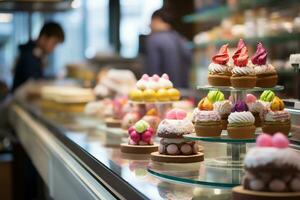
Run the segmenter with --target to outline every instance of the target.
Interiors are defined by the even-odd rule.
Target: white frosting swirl
[[[255,113],[260,113],[265,107],[265,105],[260,101],[256,101],[253,103],[248,103],[247,105],[249,109],[250,112]]]
[[[286,111],[285,110],[281,111],[277,111],[275,112],[271,110],[268,110],[263,113],[263,119],[266,121],[274,122],[278,121],[283,122],[289,120],[290,120],[290,114]]]
[[[180,135],[189,134],[193,132],[194,128],[192,122],[187,119],[179,120],[167,119],[163,119],[165,120],[162,120],[158,127],[157,131],[158,135],[160,133],[167,133],[171,134]]]
[[[168,89],[173,87],[173,85],[171,81],[164,78],[160,78],[158,84],[159,82],[160,88],[164,89]]]
[[[151,81],[151,80],[147,82],[146,87],[147,89],[151,89],[156,90],[160,89],[160,85],[159,82],[153,81]]]
[[[146,89],[147,85],[147,81],[140,79],[142,80],[137,81],[136,85],[138,89],[142,90]]]
[[[231,70],[231,68],[230,67],[226,65],[222,65],[218,64],[212,62],[209,66],[208,68],[209,72],[214,73],[223,73],[230,72]]]
[[[220,115],[224,115],[232,113],[231,112],[231,108],[232,106],[230,101],[228,100],[224,100],[226,101],[219,101],[215,102],[213,106],[214,106],[214,111],[217,111]]]
[[[247,111],[242,111],[244,112],[234,112],[229,115],[228,120],[229,124],[236,123],[253,123],[254,125],[255,119],[255,118],[251,112]]]
[[[264,166],[273,163],[277,166],[279,167],[287,165],[293,166],[300,170],[300,157],[298,153],[296,151],[289,148],[285,148],[265,147],[254,147],[249,150],[246,155],[244,161],[245,167],[249,168],[253,168],[261,166]]]
[[[200,110],[197,108],[195,108],[193,112],[193,116],[192,121],[195,122],[205,122],[220,121],[221,119],[220,114],[219,116],[218,112],[214,111],[206,111]]]
[[[237,67],[235,66],[232,71],[233,74],[244,75],[255,75],[255,72],[253,68],[249,66],[243,67]]]
[[[254,65],[254,69],[256,74],[272,73],[276,73],[276,71],[274,67],[270,64],[265,64],[267,65]]]

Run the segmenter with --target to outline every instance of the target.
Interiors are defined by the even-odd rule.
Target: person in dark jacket
[[[149,74],[156,74],[160,75],[167,72],[175,87],[187,88],[189,84],[189,70],[191,66],[192,56],[191,50],[188,47],[187,41],[178,33],[172,29],[171,22],[172,19],[166,11],[162,9],[159,9],[152,14],[151,23],[151,34],[147,37],[146,41],[145,58],[145,72]]]
[[[62,28],[58,23],[52,22],[48,22],[44,24],[41,30],[38,38],[34,41],[29,40],[26,44],[18,46],[20,53],[15,66],[14,71],[13,87],[12,88],[13,91],[17,89],[21,85],[30,79],[41,79],[45,78],[44,75],[44,67],[45,69],[47,55],[53,52],[56,46],[64,41],[64,32]]]

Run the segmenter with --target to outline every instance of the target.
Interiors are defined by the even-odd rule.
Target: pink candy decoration
[[[273,146],[272,140],[272,136],[271,136],[267,134],[262,134],[258,136],[256,140],[256,145],[260,147],[269,147]]]
[[[154,133],[154,129],[151,127],[149,127],[148,126],[147,131],[151,131],[149,132]]]
[[[154,132],[147,131],[146,132],[142,134],[142,140],[147,143],[149,143],[152,137],[153,133]]]
[[[184,110],[178,109],[176,111],[176,118],[180,120],[185,119],[187,114]]]
[[[273,137],[267,134],[261,134],[261,135],[257,137],[256,141],[256,145],[260,147],[270,147],[283,148],[287,148],[289,144],[289,141],[286,136],[281,133],[276,133]]]
[[[158,82],[160,78],[157,74],[154,74],[151,79],[156,82]]]
[[[174,109],[170,110],[168,113],[167,111],[166,118],[169,119],[174,119],[181,120],[185,118],[186,118],[187,113],[183,110],[179,109]]]
[[[169,76],[165,73],[164,73],[161,78],[168,80],[169,80]]]
[[[273,146],[279,148],[287,148],[289,144],[289,142],[285,135],[284,135],[281,133],[275,133],[277,134],[273,135],[272,142],[273,142]]]
[[[143,74],[141,79],[147,81],[149,80],[149,76],[147,74]]]
[[[167,111],[166,118],[169,119],[177,119],[176,111],[177,110],[174,109],[170,110],[168,113]]]
[[[245,102],[248,103],[252,103],[256,102],[257,98],[252,94],[248,94],[247,93]]]
[[[139,135],[135,130],[131,132],[130,137],[135,143],[138,143],[141,139],[140,133]]]
[[[131,126],[128,130],[129,136],[131,133],[131,132],[135,131],[135,130],[134,126]]]

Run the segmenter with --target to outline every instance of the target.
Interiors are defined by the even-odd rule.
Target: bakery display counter
[[[179,171],[176,172],[178,166],[169,166],[170,173],[175,170],[177,175],[185,175],[195,177],[211,177],[210,179],[219,179],[219,184],[204,184],[191,181],[184,181],[176,179],[165,179],[166,177],[160,175],[151,170],[153,166],[150,162],[148,156],[134,155],[121,153],[120,149],[118,145],[126,140],[123,134],[116,134],[110,133],[101,128],[101,122],[95,119],[77,113],[68,114],[60,112],[42,112],[38,103],[28,103],[24,101],[18,101],[12,104],[10,111],[10,119],[15,128],[22,144],[25,148],[33,162],[49,188],[51,196],[56,199],[172,199],[231,199],[231,187],[238,184],[241,178],[232,181],[231,185],[226,179],[232,179],[230,168],[226,173],[210,167],[210,169],[201,167],[200,163],[193,165],[179,165]],[[207,155],[225,151],[225,147],[217,145],[215,150],[212,152],[207,151]],[[167,169],[165,165],[157,165],[154,169],[164,171]],[[229,185],[221,185],[226,181]],[[180,173],[180,168],[185,169]]]

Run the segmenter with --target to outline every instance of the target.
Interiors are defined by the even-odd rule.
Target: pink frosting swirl
[[[258,65],[264,65],[266,64],[267,56],[267,52],[265,48],[263,47],[262,43],[258,43],[256,52],[252,58],[252,60],[251,58],[253,64]]]
[[[262,114],[262,118],[266,121],[275,122],[277,121],[282,122],[290,120],[290,114],[286,111],[285,110],[281,111],[275,111],[275,112],[269,109],[267,110],[263,110]]]
[[[221,119],[220,114],[219,116],[218,112],[214,111],[206,111],[200,110],[197,108],[195,108],[193,112],[193,116],[192,121],[195,122],[207,122],[216,121],[220,121]]]

